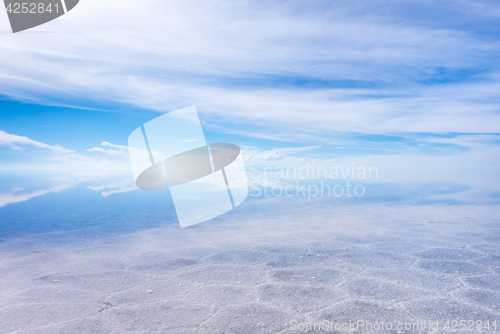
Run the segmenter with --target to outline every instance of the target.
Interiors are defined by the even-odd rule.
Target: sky
[[[126,144],[130,133],[144,123],[164,113],[192,105],[197,108],[208,142],[230,142],[242,147],[248,161],[280,165],[300,165],[312,160],[319,164],[353,164],[379,167],[388,170],[498,170],[500,139],[500,4],[496,1],[445,0],[437,2],[424,0],[396,1],[179,1],[81,0],[77,7],[58,19],[24,32],[12,35],[5,10],[0,12],[0,170],[66,169],[101,170],[130,169]]]

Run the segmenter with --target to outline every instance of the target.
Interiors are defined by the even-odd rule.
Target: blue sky
[[[497,169],[500,143],[500,4],[496,1],[359,1],[354,3],[341,1],[214,1],[111,1],[82,0],[75,10],[56,20],[23,33],[10,34],[6,12],[0,12],[0,138],[1,169],[128,169],[126,146],[128,135],[143,123],[163,113],[196,104],[208,141],[225,141],[239,144],[254,161],[284,161],[291,165],[305,158],[380,166],[387,169]]]

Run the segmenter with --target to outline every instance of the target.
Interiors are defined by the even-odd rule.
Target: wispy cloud
[[[97,147],[87,150],[91,153],[95,153],[104,154],[105,158],[93,155],[82,155],[73,150],[64,147],[59,145],[51,145],[31,139],[27,137],[8,133],[4,131],[0,131],[0,146],[15,154],[6,159],[6,152],[2,152],[4,159],[1,169],[26,169],[26,168],[39,170],[50,169],[94,170],[128,170],[130,167],[128,160],[128,147],[119,145],[115,145],[108,142],[103,142],[102,146],[111,148],[107,149]]]
[[[278,148],[270,150],[266,150],[262,151],[254,147],[243,147],[243,152],[242,150],[244,160],[252,162],[253,161],[278,161],[282,160],[286,157],[293,154],[303,152],[310,151],[321,147],[321,145],[316,145],[314,146],[298,147]]]
[[[59,145],[50,145],[37,141],[31,139],[27,137],[10,134],[4,131],[0,131],[0,146],[6,146],[13,150],[22,150],[28,148],[32,148],[46,150],[50,151],[56,155],[64,155],[71,154],[75,153],[75,151],[67,149]]]
[[[179,140],[179,141],[188,143],[189,142],[196,142],[200,140],[197,139],[190,139],[186,140]]]
[[[48,103],[86,103],[82,98],[117,101],[164,112],[195,103],[203,115],[231,125],[233,129],[258,138],[268,136],[289,141],[300,139],[327,143],[331,131],[371,133],[443,132],[497,132],[495,126],[500,123],[498,92],[500,88],[498,55],[500,51],[500,43],[494,30],[490,33],[482,27],[499,25],[499,5],[491,2],[471,1],[445,1],[439,9],[427,2],[362,1],[355,4],[338,1],[321,1],[306,4],[298,2],[257,2],[151,1],[137,9],[131,0],[101,2],[90,0],[61,20],[55,20],[45,27],[59,32],[45,37],[30,35],[4,41],[1,54],[0,87],[3,93],[16,99]],[[79,36],[60,43],[64,30]],[[468,24],[460,23],[465,16]]]
[[[129,157],[129,150],[128,146],[120,145],[115,145],[108,142],[102,142],[101,145],[105,147],[110,147],[110,149],[100,148],[102,147],[96,147],[89,149],[86,150],[89,152],[97,152],[110,156],[120,157],[126,159],[130,158]]]

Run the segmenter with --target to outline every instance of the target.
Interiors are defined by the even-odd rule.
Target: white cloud
[[[189,139],[187,140],[179,140],[179,141],[188,143],[189,142],[196,142],[201,140],[195,139]]]
[[[431,86],[415,83],[416,79],[431,78],[436,67],[454,70],[481,68],[496,61],[500,46],[497,40],[479,37],[470,32],[424,24],[409,24],[403,15],[386,17],[383,12],[397,6],[392,1],[362,2],[357,5],[333,2],[319,6],[289,2],[277,4],[273,2],[195,1],[145,1],[138,7],[132,0],[110,1],[87,0],[68,14],[43,26],[43,30],[56,30],[56,34],[26,34],[3,39],[0,56],[0,90],[14,99],[47,103],[61,103],[61,96],[71,99],[110,100],[165,112],[194,103],[205,116],[236,125],[258,125],[260,129],[246,132],[257,137],[269,136],[290,141],[299,138],[326,141],[331,131],[377,133],[418,132],[496,132],[500,119],[497,97],[500,86],[498,76],[485,74],[481,82]],[[334,88],[300,89],[280,88],[279,82],[288,78],[303,78],[343,84],[343,80],[381,83],[383,88]],[[472,12],[478,22],[499,12],[497,5],[475,6],[474,2],[460,1],[464,15]],[[256,81],[277,83],[249,89],[244,83]],[[363,6],[383,7],[374,14],[362,10]],[[448,2],[444,7],[456,5]]]
[[[269,161],[282,160],[284,157],[280,155],[280,153],[276,151],[271,151],[271,152],[260,154],[257,159],[260,160],[267,160]]]
[[[6,146],[14,150],[20,150],[28,148],[32,148],[46,150],[50,151],[54,154],[58,155],[62,155],[73,154],[75,151],[67,149],[61,146],[57,145],[52,146],[44,143],[33,140],[27,137],[10,134],[4,131],[0,131],[0,146]]]
[[[105,149],[100,147],[96,147],[89,149],[87,149],[87,151],[92,152],[97,152],[110,156],[114,156],[123,158],[128,160],[129,158],[129,150],[128,146],[120,145],[115,145],[108,142],[102,142],[101,145],[107,147],[111,147],[111,149]]]
[[[418,139],[419,141],[424,142],[446,144],[450,144],[459,145],[463,147],[469,148],[480,149],[491,149],[491,146],[496,146],[487,144],[497,141],[495,142],[500,143],[500,135],[492,135],[488,134],[482,135],[475,134],[471,135],[465,135],[461,135],[450,137],[435,137]]]
[[[321,147],[319,144],[314,146],[298,147],[285,148],[281,148],[264,151],[259,150],[253,147],[243,147],[242,153],[244,160],[249,161],[278,161],[282,160],[287,156],[291,154],[308,151]]]
[[[130,166],[128,160],[128,148],[125,146],[112,144],[108,142],[103,142],[102,146],[107,147],[111,149],[97,148],[86,150],[92,153],[98,152],[106,155],[109,159],[104,159],[99,157],[82,155],[73,150],[57,145],[51,145],[33,140],[27,137],[10,134],[4,131],[0,131],[0,145],[17,153],[14,158],[5,159],[2,164],[1,169],[24,169],[45,170],[49,169],[64,170],[129,170]],[[116,156],[119,159],[111,159]]]

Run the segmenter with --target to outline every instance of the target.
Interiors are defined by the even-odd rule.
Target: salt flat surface
[[[0,333],[11,333],[321,333],[342,331],[301,331],[291,329],[291,321],[302,323],[328,321],[337,322],[362,321],[410,323],[453,320],[496,321],[500,328],[500,210],[499,206],[426,206],[373,204],[336,206],[297,200],[270,199],[245,203],[240,208],[207,223],[184,229],[172,224],[114,236],[96,234],[95,238],[65,238],[64,233],[47,233],[16,238],[0,243]],[[410,332],[431,333],[427,327]],[[354,332],[373,332],[360,329]]]

